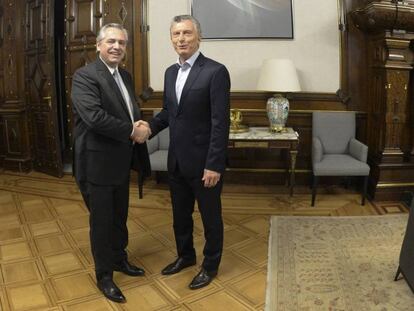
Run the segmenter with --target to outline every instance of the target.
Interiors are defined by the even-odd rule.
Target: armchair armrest
[[[313,137],[312,140],[312,163],[317,163],[321,161],[323,156],[323,147],[321,142],[319,138],[317,137]]]
[[[360,161],[365,163],[367,162],[368,148],[367,146],[354,138],[353,137],[350,141],[349,146],[349,151],[351,155],[352,156]]]

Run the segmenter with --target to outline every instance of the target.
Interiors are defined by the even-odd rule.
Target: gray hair
[[[128,33],[126,29],[120,24],[116,23],[109,23],[105,25],[99,30],[98,35],[96,39],[97,44],[98,43],[104,39],[106,34],[107,29],[111,28],[115,28],[121,30],[124,34],[126,38],[126,41],[128,41]]]
[[[174,24],[179,23],[184,21],[189,20],[192,22],[196,29],[199,37],[200,38],[202,37],[201,26],[198,20],[192,16],[190,15],[176,15],[178,16],[174,16],[171,22],[170,29],[170,31]]]

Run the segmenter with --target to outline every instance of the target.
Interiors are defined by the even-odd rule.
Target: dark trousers
[[[128,214],[129,192],[129,179],[122,184],[117,186],[104,186],[87,183],[85,189],[82,193],[85,203],[90,212],[90,238],[92,254],[94,259],[96,275],[98,280],[105,276],[112,276],[114,263],[123,260],[127,258],[126,248],[128,243],[128,232],[126,223]]]
[[[204,260],[202,264],[203,268],[208,271],[217,271],[221,260],[223,245],[223,228],[221,200],[222,178],[216,186],[212,188],[205,188],[201,178],[187,178],[182,176],[177,165],[176,171],[169,174],[169,181],[173,211],[173,224],[178,256],[190,260],[197,258],[193,244],[193,221],[192,216],[194,209],[195,199],[197,201],[203,224],[204,230],[205,244],[203,252],[204,256]]]

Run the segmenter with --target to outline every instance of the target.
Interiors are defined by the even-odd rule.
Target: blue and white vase
[[[286,122],[288,117],[289,111],[289,101],[284,97],[280,94],[275,94],[274,97],[269,98],[267,102],[267,106],[266,110],[270,125],[270,131],[275,132],[281,132],[284,130]]]

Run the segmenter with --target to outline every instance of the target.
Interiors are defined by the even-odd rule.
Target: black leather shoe
[[[114,271],[118,271],[130,276],[142,276],[146,273],[145,272],[143,269],[131,264],[126,260],[124,260],[115,264],[114,265]]]
[[[210,284],[213,279],[217,274],[217,271],[213,271],[209,272],[202,268],[200,272],[194,277],[192,281],[189,285],[189,288],[193,290],[201,288],[206,286]]]
[[[116,285],[110,277],[105,277],[100,280],[97,283],[98,288],[99,288],[105,297],[112,301],[120,303],[125,303],[126,299],[119,288]]]
[[[162,275],[170,275],[175,274],[179,272],[183,269],[187,267],[192,266],[196,264],[196,259],[191,260],[187,260],[181,257],[178,257],[174,262],[168,265],[161,271]]]

